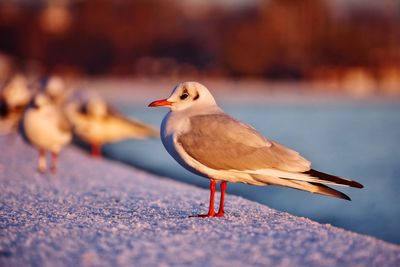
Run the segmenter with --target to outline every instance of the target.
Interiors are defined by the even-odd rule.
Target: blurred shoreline
[[[186,77],[197,80],[226,78],[233,79],[255,79],[275,81],[322,83],[322,89],[347,91],[356,96],[373,95],[378,91],[384,95],[400,95],[400,23],[399,2],[390,0],[375,1],[359,0],[304,0],[300,1],[268,0],[237,1],[155,0],[119,1],[97,0],[54,0],[44,1],[10,0],[0,2],[0,78],[18,72],[27,74],[50,75],[54,74],[77,77],[107,77],[108,75],[151,78],[167,77],[175,79]]]
[[[341,88],[323,83],[315,82],[271,82],[263,80],[249,79],[215,79],[201,78],[197,79],[183,78],[174,79],[168,78],[159,78],[155,79],[145,78],[131,78],[107,77],[105,78],[93,78],[71,81],[72,88],[96,91],[102,95],[111,102],[123,104],[136,103],[144,103],[159,98],[166,98],[169,94],[172,88],[178,83],[189,80],[196,80],[206,85],[213,93],[216,99],[225,102],[241,103],[290,104],[310,104],[325,103],[345,101],[352,101],[362,103],[391,103],[396,104],[400,103],[400,94],[386,94],[377,89],[359,90],[351,90],[351,88]]]

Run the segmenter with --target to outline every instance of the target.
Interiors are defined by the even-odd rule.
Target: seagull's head
[[[169,98],[165,99],[157,100],[149,104],[149,107],[158,107],[162,106],[167,107],[174,111],[184,110],[191,107],[210,106],[216,105],[214,98],[206,87],[198,82],[188,81],[179,84],[175,86]]]
[[[65,85],[63,80],[61,77],[57,76],[51,76],[47,81],[46,87],[45,88],[46,94],[50,96],[50,98],[55,99],[63,94],[65,89]]]
[[[94,117],[98,117],[98,118],[106,116],[108,112],[108,108],[107,104],[103,99],[96,97],[92,98],[91,98],[85,103],[84,107],[85,111],[84,113],[87,113]]]
[[[36,94],[31,101],[29,107],[35,109],[42,109],[46,107],[51,106],[51,103],[49,98],[45,95],[41,93],[37,94]]]
[[[12,108],[25,105],[28,104],[31,99],[31,93],[29,90],[27,81],[25,77],[26,76],[20,75],[22,74],[18,74],[12,78],[3,89],[3,96],[8,106]]]

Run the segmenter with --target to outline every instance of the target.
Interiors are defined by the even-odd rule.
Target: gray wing
[[[190,130],[187,132],[177,137],[177,141],[190,156],[206,166],[214,169],[223,170],[252,170],[270,168],[274,168],[286,171],[297,172],[302,172],[310,169],[310,162],[303,158],[296,152],[276,142],[271,141],[267,139],[260,134],[253,128],[223,113],[221,114],[199,115],[190,118]]]

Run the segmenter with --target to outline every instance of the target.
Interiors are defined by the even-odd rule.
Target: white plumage
[[[39,150],[39,158],[38,167],[39,171],[44,172],[46,169],[45,152],[47,151],[52,153],[53,157],[53,161],[52,170],[55,171],[57,166],[57,157],[63,147],[70,142],[72,136],[69,124],[67,120],[60,109],[55,105],[43,94],[38,94],[33,99],[30,105],[24,113],[22,123],[22,133],[28,142],[34,146]]]

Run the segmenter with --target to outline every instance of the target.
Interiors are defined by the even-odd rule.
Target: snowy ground
[[[226,218],[201,219],[187,217],[207,210],[208,191],[167,179],[162,179],[119,163],[92,159],[77,148],[69,147],[62,152],[59,174],[55,175],[40,175],[35,171],[36,151],[22,143],[20,138],[0,137],[0,234],[0,266],[250,266],[400,266],[400,246],[387,243],[374,238],[353,233],[329,225],[317,223],[307,219],[293,216],[235,196],[227,196]]]

